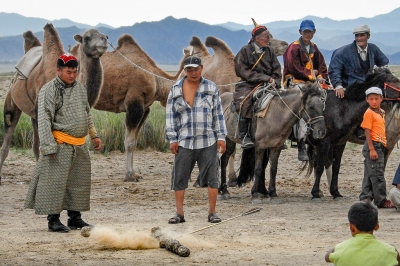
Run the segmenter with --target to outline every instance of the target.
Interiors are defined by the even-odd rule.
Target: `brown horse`
[[[320,139],[324,137],[326,131],[323,116],[323,110],[325,105],[324,98],[324,92],[319,89],[318,85],[312,84],[281,91],[275,90],[276,95],[271,101],[264,117],[256,117],[252,120],[256,123],[255,130],[255,150],[248,149],[243,152],[248,153],[255,152],[255,162],[251,160],[252,156],[242,155],[242,163],[240,171],[247,171],[248,180],[240,180],[243,184],[253,177],[249,173],[254,171],[254,184],[251,191],[253,204],[261,203],[262,199],[268,196],[268,192],[265,186],[265,169],[267,165],[269,156],[268,149],[275,150],[282,146],[291,133],[293,127],[301,118],[307,123],[315,139]],[[229,198],[226,181],[226,168],[229,158],[234,150],[236,144],[241,142],[236,136],[237,113],[232,112],[230,107],[233,97],[233,93],[223,93],[221,97],[228,133],[226,140],[227,142],[227,150],[221,157],[221,184],[219,197],[224,199]]]

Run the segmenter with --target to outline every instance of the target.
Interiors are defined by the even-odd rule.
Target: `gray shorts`
[[[196,161],[199,168],[199,178],[200,186],[203,187],[219,188],[219,168],[217,152],[217,143],[214,143],[212,146],[200,149],[196,149],[192,150],[181,147],[179,147],[178,154],[175,155],[174,165],[172,170],[171,189],[174,190],[184,190],[188,187],[188,183],[193,169],[196,163]]]

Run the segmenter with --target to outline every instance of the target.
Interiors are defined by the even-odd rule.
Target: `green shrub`
[[[125,113],[119,113],[119,114],[91,109],[92,117],[103,144],[102,152],[106,153],[117,150],[124,152],[125,150],[124,142],[125,136]],[[140,131],[137,142],[137,148],[142,149],[152,149],[164,152],[168,150],[169,145],[165,140],[165,109],[156,101],[150,108],[150,113],[146,121]],[[25,114],[22,114],[12,138],[11,146],[18,148],[27,149],[32,147],[33,132],[30,117]],[[3,142],[4,136],[4,122],[2,118],[0,121],[0,141]],[[0,116],[3,117],[3,106],[0,106]]]

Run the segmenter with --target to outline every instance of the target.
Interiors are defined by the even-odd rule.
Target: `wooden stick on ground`
[[[165,237],[162,233],[160,228],[159,227],[155,227],[151,229],[151,235],[155,238],[159,240],[160,246],[162,248],[164,248],[169,251],[183,257],[188,257],[190,254],[190,250],[186,247],[180,244],[180,242],[174,239],[170,239]]]

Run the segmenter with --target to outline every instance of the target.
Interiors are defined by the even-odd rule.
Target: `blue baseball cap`
[[[301,31],[308,30],[312,31],[315,30],[315,26],[313,21],[311,20],[303,20],[300,25],[300,29]]]

